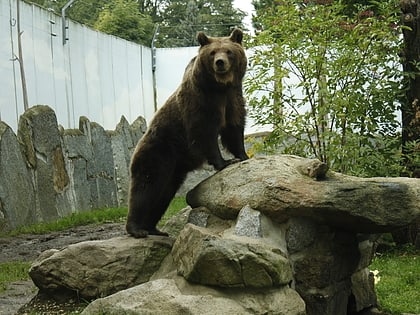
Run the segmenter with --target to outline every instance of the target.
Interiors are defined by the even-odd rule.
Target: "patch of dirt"
[[[89,225],[77,227],[62,231],[39,235],[33,234],[22,235],[14,237],[0,238],[0,263],[20,261],[27,262],[32,262],[44,251],[50,249],[59,249],[78,242],[93,240],[102,240],[124,235],[125,231],[124,223],[110,223],[99,225]],[[12,282],[8,287],[5,292],[0,293],[0,314],[4,315],[27,314],[75,314],[81,311],[86,304],[76,300],[64,301],[60,301],[54,300],[42,294],[38,294],[38,290],[31,280]]]

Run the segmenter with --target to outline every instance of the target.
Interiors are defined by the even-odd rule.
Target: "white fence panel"
[[[193,57],[197,55],[198,47],[185,47],[183,48],[163,48],[157,49],[156,56],[156,80],[158,88],[157,95],[157,102],[158,106],[162,106],[168,97],[175,91],[182,79],[185,68]]]
[[[29,106],[44,104],[51,106],[56,112],[59,123],[66,128],[78,128],[79,116],[87,116],[91,121],[96,121],[108,129],[113,129],[123,114],[131,122],[140,115],[149,120],[154,114],[153,85],[151,66],[151,49],[111,36],[100,33],[68,20],[67,44],[63,45],[61,17],[39,7],[20,1],[20,25],[23,32],[21,37]],[[18,44],[16,0],[1,0],[0,7],[0,118],[16,130],[19,116],[24,112],[19,62],[14,56],[18,56]]]

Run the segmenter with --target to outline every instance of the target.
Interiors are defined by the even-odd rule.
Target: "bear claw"
[[[127,231],[129,235],[133,236],[135,238],[146,238],[148,235],[149,234],[148,231],[139,229],[140,230],[131,231]]]

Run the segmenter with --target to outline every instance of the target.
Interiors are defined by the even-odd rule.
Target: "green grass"
[[[21,227],[6,233],[1,234],[0,236],[14,236],[22,234],[45,234],[54,231],[60,231],[68,229],[72,227],[91,224],[100,224],[110,222],[120,222],[124,221],[127,214],[127,208],[111,208],[109,209],[86,211],[74,213],[67,217],[61,218],[55,221],[39,223]]]
[[[166,222],[166,221],[177,213],[182,209],[186,207],[187,205],[186,201],[184,197],[175,197],[171,202],[167,210],[159,223],[159,226],[163,226]]]
[[[6,290],[8,283],[20,280],[25,280],[29,279],[28,271],[30,266],[30,262],[7,262],[5,263],[0,263],[0,293]]]
[[[14,236],[22,234],[45,234],[54,231],[60,231],[68,229],[72,227],[91,224],[100,224],[112,222],[125,222],[128,210],[126,208],[110,208],[108,209],[86,211],[74,213],[67,217],[62,218],[52,222],[45,222],[21,227],[9,232],[0,234],[0,237],[10,236]],[[172,201],[160,223],[162,225],[169,218],[187,205],[184,197],[175,197]]]
[[[412,247],[401,248],[382,254],[377,254],[370,267],[371,270],[378,270],[380,279],[376,286],[376,290],[380,307],[385,311],[394,315],[405,313],[420,314],[420,258],[417,252]]]

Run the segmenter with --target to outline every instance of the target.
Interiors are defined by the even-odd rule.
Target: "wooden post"
[[[23,98],[24,108],[25,111],[29,108],[28,103],[28,99],[26,81],[23,58],[23,52],[21,38],[23,33],[20,28],[20,0],[17,0],[17,20],[18,42],[18,59],[20,67],[20,71],[22,88],[22,94]]]

